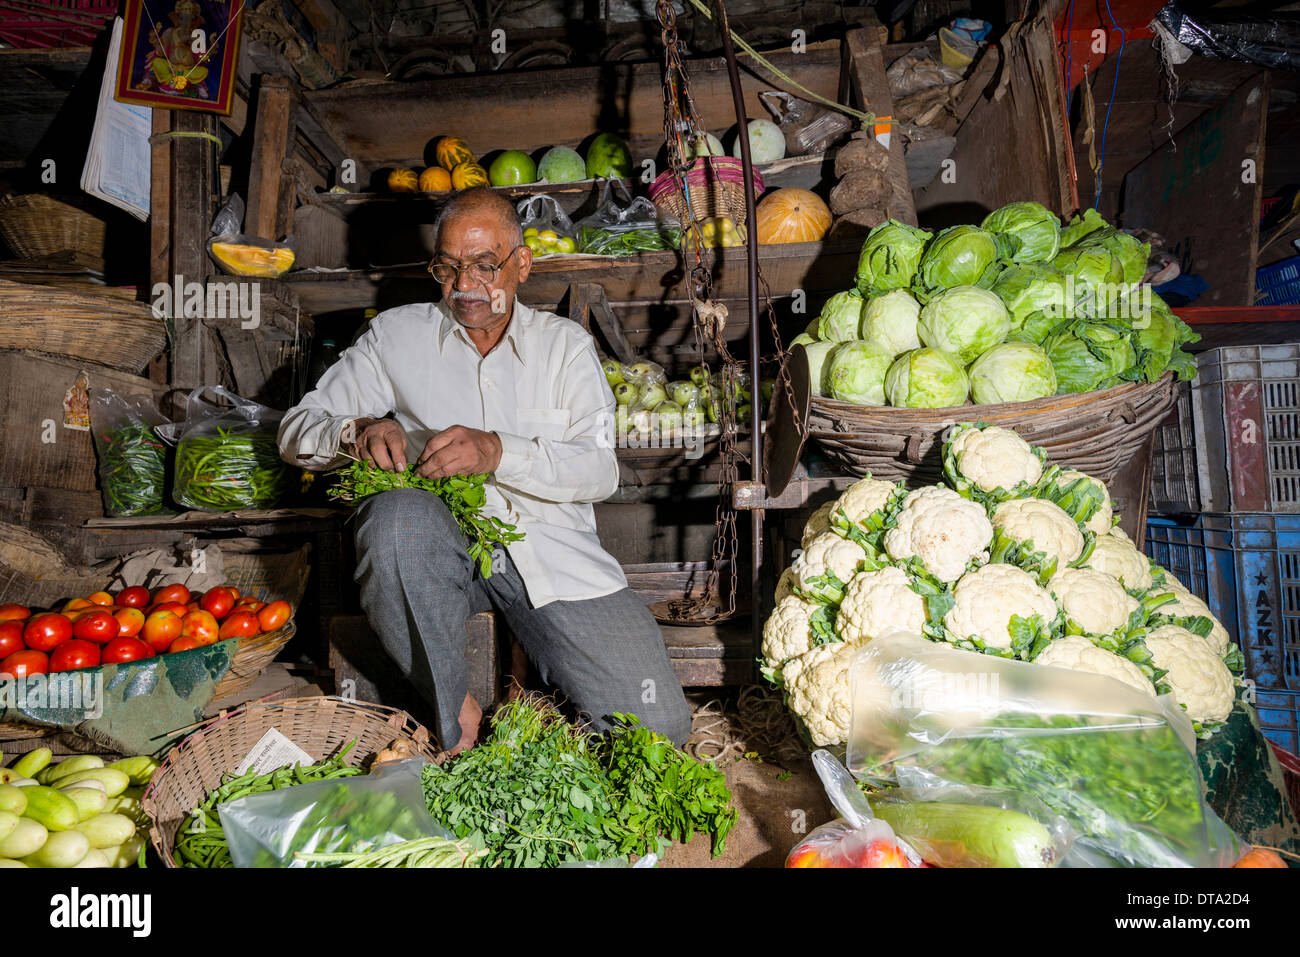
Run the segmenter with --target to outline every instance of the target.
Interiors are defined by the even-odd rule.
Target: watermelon
[[[537,180],[537,167],[527,153],[517,150],[507,150],[500,154],[492,163],[488,175],[492,186],[506,186],[532,183]]]
[[[587,152],[586,159],[586,174],[588,178],[625,178],[631,175],[631,155],[626,141],[614,134],[601,133],[594,139]]]
[[[568,147],[557,146],[548,150],[543,156],[537,168],[537,177],[549,183],[562,183],[579,181],[586,178],[586,165],[578,152]]]

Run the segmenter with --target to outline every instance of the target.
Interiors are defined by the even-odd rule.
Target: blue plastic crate
[[[1266,738],[1293,754],[1300,752],[1300,727],[1298,727],[1297,715],[1300,710],[1300,692],[1292,691],[1266,691],[1257,689],[1255,693],[1255,702],[1262,730]]]
[[[1189,591],[1201,598],[1234,638],[1239,641],[1237,600],[1236,557],[1232,548],[1230,527],[1206,521],[1207,516],[1199,515],[1190,519],[1150,516],[1146,526],[1145,549],[1147,555],[1160,566],[1173,573]]]
[[[1295,256],[1271,265],[1258,268],[1256,272],[1256,284],[1255,305],[1275,305],[1300,304],[1300,256]]]

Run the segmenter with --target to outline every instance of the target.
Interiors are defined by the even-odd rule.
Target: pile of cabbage
[[[794,342],[805,345],[814,393],[862,405],[930,408],[1025,401],[1057,394],[1088,392],[1130,382],[1154,382],[1169,368],[1185,381],[1195,377],[1196,361],[1180,347],[1200,339],[1144,282],[1150,246],[1109,225],[1091,208],[1062,227],[1055,214],[1036,202],[1016,202],[992,212],[979,226],[958,225],[934,233],[891,220],[872,229],[861,250],[854,287],[830,297],[820,314]]]
[[[1172,694],[1203,737],[1220,728],[1233,708],[1243,664],[1240,650],[1203,601],[1136,549],[1116,524],[1106,486],[1097,478],[1049,464],[1044,453],[1007,428],[965,424],[953,428],[944,446],[944,484],[911,490],[867,476],[812,514],[792,563],[779,580],[774,608],[763,629],[762,672],[767,679],[785,690],[787,704],[816,746],[834,746],[847,741],[851,710],[849,668],[865,643],[900,630],[969,651],[1109,676],[1151,695]]]

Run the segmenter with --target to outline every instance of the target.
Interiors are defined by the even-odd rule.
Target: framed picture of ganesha
[[[122,45],[115,95],[117,101],[167,109],[189,109],[227,115],[231,112],[236,80],[238,48],[245,0],[125,0]]]

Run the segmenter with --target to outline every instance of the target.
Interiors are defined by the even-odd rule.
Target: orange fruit
[[[452,189],[452,177],[448,171],[439,166],[426,168],[420,175],[418,183],[420,191],[429,192],[446,191]]]
[[[457,190],[461,190],[476,186],[488,185],[488,178],[486,172],[477,162],[464,162],[454,168],[451,174],[452,185]]]
[[[435,146],[435,155],[440,166],[449,171],[466,162],[474,162],[475,157],[464,140],[453,136],[444,136],[439,139]]]
[[[419,187],[419,178],[413,169],[405,168],[396,168],[388,175],[387,182],[388,188],[393,192],[416,192]]]

